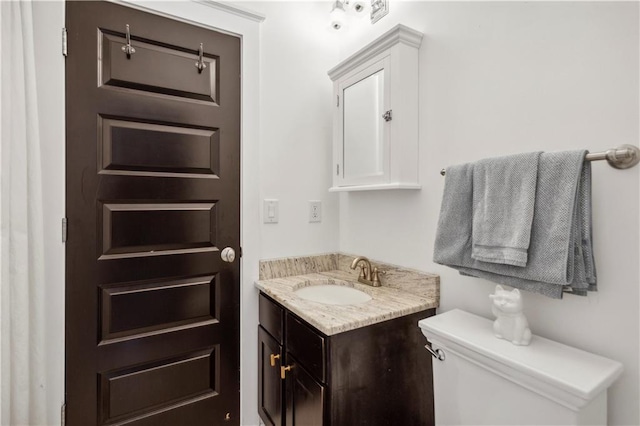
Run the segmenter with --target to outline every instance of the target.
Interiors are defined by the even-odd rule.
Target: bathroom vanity
[[[377,263],[379,269],[386,272],[382,279],[383,287],[371,287],[357,283],[357,272],[349,270],[346,264],[352,257],[340,254],[270,261],[285,265],[275,273],[262,261],[261,278],[255,285],[260,289],[258,342],[259,346],[259,413],[265,425],[335,425],[433,425],[432,362],[417,324],[419,320],[434,315],[439,299],[438,276]],[[321,285],[352,288],[368,294],[369,300],[361,303],[336,305],[310,301],[298,296],[298,290]]]

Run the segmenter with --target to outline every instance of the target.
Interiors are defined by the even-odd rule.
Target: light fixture
[[[345,0],[337,0],[332,3],[331,18],[331,25],[333,29],[337,30],[341,29],[345,25],[347,17],[347,12],[351,10],[355,11],[356,13],[360,13],[364,11],[366,7],[364,2],[360,0],[355,1]]]
[[[339,30],[345,26],[348,12],[352,10],[357,14],[363,12],[366,8],[366,3],[362,0],[335,0],[332,4],[331,15],[331,25],[334,30]],[[388,0],[371,0],[371,11],[370,18],[372,24],[378,21],[389,12]]]
[[[371,0],[371,23],[373,24],[389,13],[389,9],[388,0]]]
[[[331,18],[331,25],[333,29],[338,30],[342,28],[344,24],[346,15],[345,4],[342,0],[336,0],[333,4],[332,9],[330,14]]]

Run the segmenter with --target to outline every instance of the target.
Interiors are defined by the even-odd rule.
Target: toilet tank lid
[[[534,335],[529,346],[517,346],[505,340],[496,338],[493,333],[493,321],[458,309],[454,309],[419,321],[419,326],[429,341],[437,341],[447,353],[447,348],[453,351],[464,351],[466,357],[472,358],[475,363],[503,374],[513,381],[520,382],[529,388],[536,387],[537,391],[554,394],[556,398],[566,399],[565,404],[578,408],[586,404],[610,386],[620,375],[623,369],[622,364],[616,361],[547,339]],[[577,396],[582,402],[574,401]]]

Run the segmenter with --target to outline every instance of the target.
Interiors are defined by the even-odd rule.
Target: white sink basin
[[[328,284],[310,285],[302,287],[293,291],[297,296],[303,299],[314,302],[331,305],[351,305],[364,303],[372,299],[369,295],[357,289],[348,286],[332,284]]]

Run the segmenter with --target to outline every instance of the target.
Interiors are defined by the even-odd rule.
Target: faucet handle
[[[367,279],[366,266],[362,264],[359,265],[360,271],[359,278],[363,279]]]
[[[381,284],[379,277],[379,274],[386,275],[386,271],[382,270],[380,270],[376,267],[374,267],[372,272],[372,276],[371,281],[372,281],[374,286],[380,286]]]

